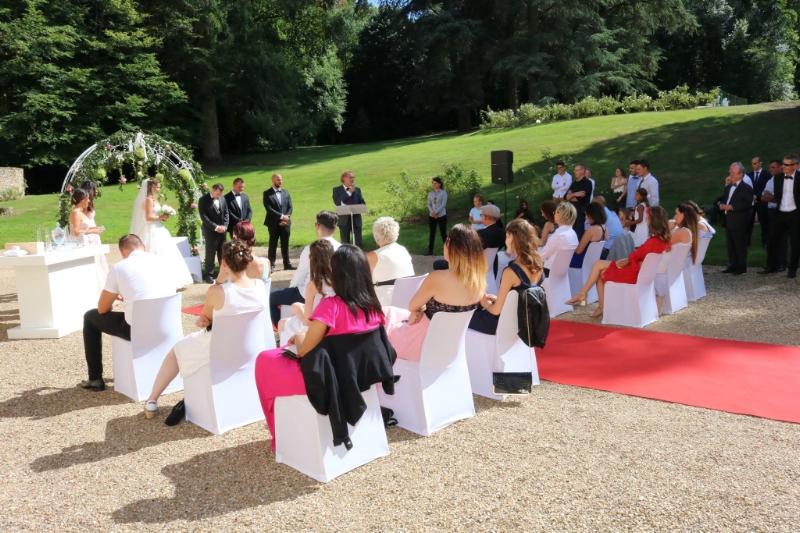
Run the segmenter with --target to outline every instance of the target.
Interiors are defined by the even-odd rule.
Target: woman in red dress
[[[609,282],[635,284],[643,261],[649,253],[662,253],[670,249],[671,233],[669,226],[669,217],[666,211],[660,206],[650,207],[649,230],[650,237],[626,259],[622,259],[615,262],[600,260],[596,261],[586,283],[578,294],[566,303],[573,306],[586,299],[587,294],[593,284],[597,284],[598,302],[598,309],[590,316],[597,317],[603,315],[604,299],[604,283]]]

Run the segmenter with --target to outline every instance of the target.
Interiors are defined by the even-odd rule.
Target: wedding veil
[[[149,179],[146,179],[141,182],[141,186],[138,194],[134,202],[132,215],[129,233],[137,235],[144,241],[147,231],[144,208],[144,204],[147,196],[148,183]]]

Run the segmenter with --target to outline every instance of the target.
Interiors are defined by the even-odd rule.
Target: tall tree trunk
[[[516,75],[509,73],[507,80],[507,104],[509,109],[517,110],[519,106],[517,86],[518,86],[518,80]]]
[[[527,78],[528,96],[528,102],[534,104],[538,103],[541,98],[539,93],[538,86],[537,82],[533,74],[529,74]]]
[[[527,4],[527,29],[534,39],[533,47],[530,51],[531,55],[535,55],[539,53],[539,49],[537,35],[540,31],[541,15],[535,2],[529,1]],[[538,88],[536,77],[534,73],[529,73],[527,77],[528,102],[534,104],[538,103],[541,98],[540,92]]]
[[[458,131],[464,132],[471,130],[470,111],[466,108],[458,108]]]
[[[222,162],[222,158],[220,150],[217,108],[217,101],[213,91],[212,84],[207,78],[202,85],[202,91],[201,112],[203,119],[203,158],[205,163],[217,164]]]

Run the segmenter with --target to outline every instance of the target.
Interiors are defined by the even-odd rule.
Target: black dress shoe
[[[106,387],[103,378],[95,380],[82,380],[80,384],[82,388],[96,392],[104,391]]]
[[[777,269],[769,267],[765,267],[765,268],[757,272],[761,275],[766,275],[771,274],[777,272]]]
[[[184,400],[181,400],[174,406],[172,411],[165,420],[165,424],[169,426],[174,426],[181,422],[184,418],[186,413],[185,407]]]
[[[784,265],[782,265],[777,268],[777,272],[782,272],[786,271],[786,266]]]
[[[737,270],[730,267],[727,268],[721,271],[721,273],[726,274],[731,273],[735,273],[739,272]]]
[[[204,283],[209,284],[214,284],[215,282],[214,278],[208,275],[203,278]]]
[[[790,278],[796,278],[797,276],[797,270],[795,269],[790,269],[788,272],[787,277]]]
[[[290,264],[285,264],[283,268],[283,270],[295,270],[298,268],[296,267],[295,267]]]

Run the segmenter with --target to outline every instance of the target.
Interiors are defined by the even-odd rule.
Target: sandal
[[[566,302],[566,305],[575,305],[579,304],[585,307],[586,303],[587,294],[581,290],[576,296]]]
[[[157,401],[153,400],[147,400],[145,403],[144,408],[146,419],[153,419],[158,408]]]
[[[592,313],[591,317],[595,318],[603,315],[603,308],[602,306],[598,306],[598,308]]]

